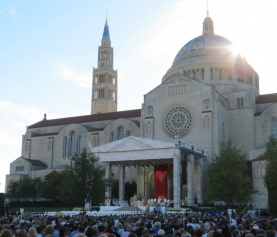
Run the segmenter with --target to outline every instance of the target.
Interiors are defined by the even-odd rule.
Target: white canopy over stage
[[[181,150],[179,144],[137,137],[130,136],[126,138],[100,146],[91,149],[91,153],[99,156],[101,162],[106,164],[106,178],[111,178],[111,166],[117,164],[119,167],[119,200],[124,200],[125,193],[124,186],[125,181],[124,176],[126,166],[139,166],[143,161],[145,165],[148,162],[155,162],[155,165],[160,164],[173,164],[173,199],[174,207],[180,207],[181,205]],[[194,189],[192,184],[194,183],[193,177],[194,175],[194,155],[190,153],[187,157],[188,165],[187,180],[188,184],[188,204],[193,205],[194,201]],[[111,190],[107,190],[105,194],[107,198],[111,196]],[[202,197],[202,185],[201,185],[200,193]],[[201,175],[202,176],[202,172],[197,172]],[[200,176],[199,180],[203,180]]]

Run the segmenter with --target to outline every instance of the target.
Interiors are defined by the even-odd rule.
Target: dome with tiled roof
[[[229,40],[221,36],[217,35],[214,34],[214,30],[213,23],[212,19],[210,17],[206,17],[203,23],[203,33],[202,35],[191,40],[182,47],[177,54],[173,62],[172,66],[173,66],[182,62],[189,59],[199,57],[208,56],[213,55],[211,56],[231,54],[232,50],[232,42]]]
[[[225,38],[221,36],[212,34],[214,35],[202,35],[193,39],[184,45],[177,54],[173,62],[173,66],[185,60],[187,60],[195,57],[215,55],[224,55],[228,54],[232,52],[231,48],[232,44],[232,42]]]
[[[214,86],[219,93],[223,95],[231,93],[238,84],[241,91],[242,90],[250,89],[255,91],[256,95],[258,95],[259,85],[259,77],[251,65],[249,65],[245,57],[236,51],[231,41],[224,37],[214,33],[214,24],[211,17],[207,16],[204,20],[202,34],[186,43],[179,51],[175,57],[171,66],[163,77],[161,82],[163,83],[175,75],[178,74],[191,79],[200,81],[206,84]]]

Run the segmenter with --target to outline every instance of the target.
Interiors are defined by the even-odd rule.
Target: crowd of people
[[[206,213],[189,213],[163,214],[151,213],[127,215],[112,215],[99,217],[87,216],[81,213],[75,216],[47,216],[42,213],[27,213],[23,215],[15,214],[1,217],[0,221],[1,237],[277,237],[277,219],[269,216],[263,216],[237,215],[229,216],[226,212],[221,215],[206,215]]]

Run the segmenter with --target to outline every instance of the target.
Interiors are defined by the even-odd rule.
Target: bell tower
[[[95,114],[113,112],[117,112],[117,88],[118,84],[117,81],[117,72],[113,68],[113,49],[111,45],[108,22],[106,18],[103,35],[101,42],[101,46],[98,47],[98,64],[97,68],[93,68],[92,85],[91,114]]]

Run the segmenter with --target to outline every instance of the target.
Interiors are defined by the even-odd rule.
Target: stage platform
[[[100,206],[100,211],[145,211],[146,209],[146,207],[144,206],[134,207],[136,206],[125,206],[127,207],[119,206]]]

